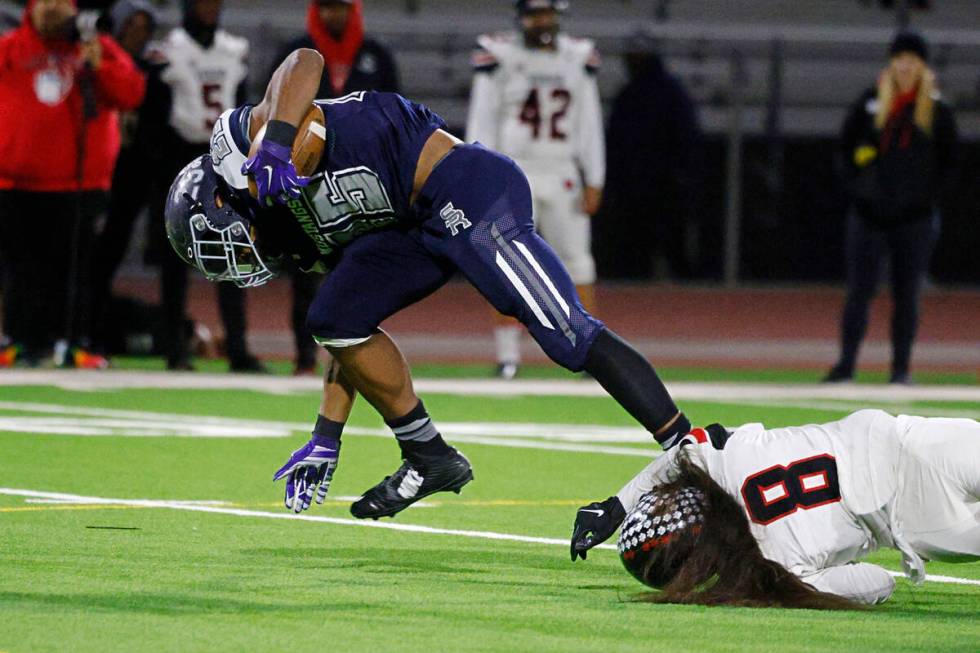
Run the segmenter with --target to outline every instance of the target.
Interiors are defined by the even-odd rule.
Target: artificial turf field
[[[352,416],[329,500],[297,519],[281,507],[282,484],[271,483],[272,474],[307,437],[319,401],[316,389],[289,389],[265,382],[253,389],[222,389],[236,377],[203,377],[189,387],[162,388],[158,378],[131,371],[130,376],[60,373],[23,385],[0,385],[0,651],[406,651],[890,651],[980,651],[980,564],[930,564],[927,572],[974,583],[929,582],[917,588],[902,579],[891,601],[870,611],[849,613],[658,606],[629,602],[641,588],[623,571],[614,550],[595,550],[586,562],[569,562],[567,542],[576,506],[613,493],[657,452],[646,437],[608,397],[558,394],[487,394],[479,382],[461,380],[444,393],[420,392],[446,437],[470,457],[477,478],[459,495],[437,494],[391,520],[356,522],[348,516],[349,501],[398,466],[397,447],[379,419],[361,399]],[[876,401],[780,398],[720,402],[708,387],[679,401],[694,423],[763,421],[770,426],[836,419],[859,407],[878,406],[893,412],[980,417],[980,401]],[[467,375],[467,369],[424,368],[419,376]],[[870,559],[898,571],[898,555],[885,551]],[[569,380],[565,388],[578,395],[590,382]]]

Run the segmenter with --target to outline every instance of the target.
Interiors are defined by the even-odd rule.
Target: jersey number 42
[[[521,122],[530,126],[532,138],[537,139],[541,137],[542,127],[546,126],[546,135],[553,140],[564,140],[568,137],[561,123],[566,115],[571,101],[571,93],[563,88],[552,88],[550,92],[534,87],[529,93],[522,106],[519,116]]]

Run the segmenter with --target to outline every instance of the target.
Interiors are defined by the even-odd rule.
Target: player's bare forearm
[[[582,202],[582,208],[585,213],[590,216],[594,216],[598,211],[601,205],[602,191],[602,187],[590,186],[586,185],[583,189]]]
[[[318,91],[323,70],[323,58],[317,50],[303,48],[293,51],[275,71],[267,87],[263,101],[253,109],[251,129],[257,132],[260,126],[271,120],[279,120],[295,126],[299,125],[314,100]]]
[[[326,368],[323,383],[323,397],[320,407],[320,414],[333,421],[342,423],[347,421],[358,392],[344,375],[341,366],[335,359],[331,358]]]

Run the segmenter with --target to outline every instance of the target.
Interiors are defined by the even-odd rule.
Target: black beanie
[[[910,52],[916,54],[924,61],[928,61],[928,45],[924,37],[916,31],[902,31],[895,36],[889,48],[889,56],[893,57],[903,52]]]

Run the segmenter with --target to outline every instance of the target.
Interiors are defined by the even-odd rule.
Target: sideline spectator
[[[891,327],[893,353],[890,383],[911,384],[910,359],[918,322],[919,292],[938,236],[940,219],[937,201],[944,184],[949,184],[955,161],[956,127],[952,111],[938,92],[934,72],[927,66],[929,46],[922,36],[913,32],[900,32],[889,48],[890,62],[880,75],[876,88],[866,90],[853,105],[842,127],[841,151],[845,181],[853,203],[846,221],[847,298],[842,313],[840,358],[823,381],[832,383],[852,380],[859,349],[867,327],[869,305],[876,292],[885,258],[890,258],[894,306]]]
[[[374,91],[399,92],[398,73],[394,59],[385,47],[365,35],[361,0],[311,0],[307,14],[307,34],[287,43],[278,54],[268,77],[290,53],[299,48],[317,49],[324,57],[325,68],[317,98],[333,98],[357,91]],[[306,315],[322,277],[291,269],[290,273],[293,295],[293,305],[291,320],[297,354],[294,371],[295,375],[307,375],[316,373],[317,348],[306,326]]]
[[[0,347],[0,365],[10,366],[20,358],[27,364],[35,364],[58,341],[55,353],[58,364],[83,368],[105,368],[109,361],[90,350],[90,257],[95,237],[95,222],[105,209],[111,177],[119,147],[118,111],[136,108],[144,96],[145,80],[130,58],[109,35],[95,33],[93,16],[80,20],[74,0],[28,0],[20,27],[0,38],[0,194],[0,244],[4,269],[4,331],[11,340]]]
[[[668,71],[652,37],[639,32],[631,38],[624,58],[630,79],[613,101],[607,140],[607,185],[602,208],[595,222],[596,254],[603,278],[651,278],[655,273],[655,256],[659,253],[665,258],[673,278],[690,277],[694,268],[687,237],[695,226],[696,214],[694,207],[699,175],[698,154],[701,135],[696,108],[680,79]]]
[[[362,4],[361,0],[311,0],[307,11],[306,34],[287,43],[278,53],[273,70],[295,49],[304,48],[316,49],[323,55],[325,68],[317,98],[335,98],[352,92],[368,90],[394,92],[399,92],[398,73],[395,61],[387,49],[378,42],[365,35]]]
[[[247,72],[248,41],[218,28],[223,0],[184,0],[182,26],[173,29],[160,46],[166,65],[159,75],[170,93],[166,102],[169,127],[150,206],[150,259],[156,258],[162,267],[162,295],[166,327],[167,368],[174,370],[193,370],[189,355],[185,313],[188,278],[186,265],[173,253],[166,239],[163,212],[170,183],[189,160],[209,151],[211,130],[223,109],[244,102]],[[218,287],[219,306],[225,330],[225,350],[231,371],[264,373],[267,369],[246,347],[245,291],[230,283],[220,283]]]
[[[93,312],[95,324],[93,336],[96,347],[106,353],[107,312],[110,303],[112,282],[128,246],[136,218],[148,201],[152,183],[158,172],[162,152],[166,146],[165,133],[168,114],[169,91],[159,78],[165,65],[146,48],[158,24],[155,9],[145,0],[118,0],[108,12],[113,35],[147,77],[147,88],[144,100],[138,109],[120,114],[121,148],[113,176],[106,221],[95,249],[93,268]]]

